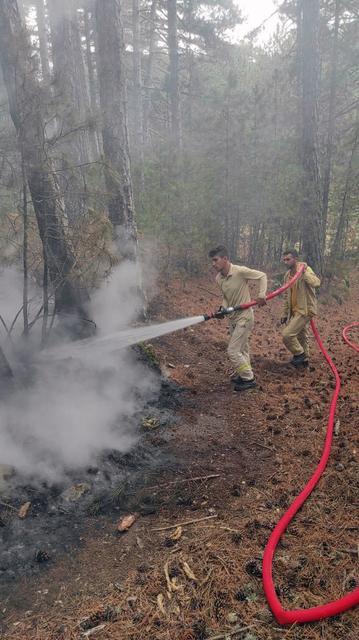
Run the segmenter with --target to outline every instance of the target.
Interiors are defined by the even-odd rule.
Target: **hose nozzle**
[[[234,307],[230,307],[226,308],[222,306],[220,306],[218,310],[212,313],[206,314],[204,316],[204,320],[206,321],[212,319],[222,319],[227,315],[228,315],[232,313],[237,309]]]

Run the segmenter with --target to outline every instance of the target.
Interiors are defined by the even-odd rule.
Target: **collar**
[[[227,275],[225,276],[221,274],[220,274],[222,279],[226,279],[232,276],[234,272],[233,264],[231,263],[230,262],[230,267]]]

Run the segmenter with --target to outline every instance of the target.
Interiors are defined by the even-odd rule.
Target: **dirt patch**
[[[328,621],[284,630],[272,619],[261,586],[261,563],[263,550],[273,526],[313,472],[322,450],[333,379],[313,341],[310,367],[303,371],[291,370],[279,334],[280,301],[274,301],[269,308],[256,311],[256,324],[251,343],[258,388],[238,395],[231,388],[226,354],[227,332],[225,322],[212,321],[152,342],[162,366],[171,380],[186,388],[176,425],[154,429],[151,436],[168,461],[168,467],[150,478],[144,477],[128,504],[129,511],[140,510],[140,517],[126,534],[116,535],[116,517],[96,516],[83,535],[82,548],[14,588],[4,605],[4,638],[77,639],[89,631],[101,639],[198,640],[227,633],[249,640],[316,640],[320,638],[356,640],[359,635],[358,611],[352,611]],[[289,608],[309,607],[339,597],[358,584],[358,429],[358,357],[341,341],[341,327],[356,318],[359,291],[352,288],[350,300],[321,306],[317,325],[342,374],[343,386],[338,409],[338,426],[328,467],[320,484],[296,518],[278,547],[274,567],[275,582],[283,605]],[[205,278],[186,284],[174,281],[153,305],[152,315],[158,320],[197,314],[220,303],[212,282]],[[29,612],[24,616],[24,603]]]

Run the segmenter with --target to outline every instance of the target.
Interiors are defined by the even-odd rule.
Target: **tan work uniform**
[[[249,353],[249,338],[254,322],[254,317],[252,308],[232,313],[229,317],[229,330],[231,336],[227,351],[230,360],[234,366],[237,374],[244,380],[252,380],[254,376],[251,365]],[[259,280],[259,297],[265,297],[267,288],[267,278],[265,273],[245,267],[231,264],[227,275],[217,274],[216,281],[223,294],[223,306],[228,307],[234,307],[249,302],[251,299],[248,283],[249,280]]]
[[[286,296],[283,309],[283,315],[289,320],[282,333],[283,341],[288,350],[294,355],[309,354],[308,327],[311,318],[317,314],[317,303],[315,289],[320,286],[320,280],[308,265],[305,271],[292,287],[287,290]],[[285,275],[284,284],[294,275],[289,271]],[[302,263],[298,263],[297,267],[298,271]]]

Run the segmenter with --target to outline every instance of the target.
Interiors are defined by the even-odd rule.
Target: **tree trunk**
[[[224,109],[225,131],[225,159],[224,182],[224,196],[223,219],[223,229],[224,245],[229,249],[229,254],[233,260],[234,254],[231,240],[230,209],[229,196],[230,184],[229,186],[230,178],[230,142],[229,138],[230,128],[230,89],[228,86],[226,104]]]
[[[84,26],[85,32],[86,54],[86,58],[89,82],[89,86],[91,106],[93,113],[97,112],[98,103],[97,96],[96,83],[94,62],[92,50],[93,41],[92,36],[92,21],[93,15],[85,7],[84,12]]]
[[[51,76],[49,59],[48,40],[48,33],[47,29],[45,11],[44,0],[36,0],[36,18],[38,30],[39,47],[42,72],[44,82],[48,87],[50,84]]]
[[[82,324],[79,318],[86,318],[86,313],[80,298],[88,298],[85,288],[81,293],[79,288],[71,279],[71,272],[74,265],[74,257],[65,236],[63,204],[51,160],[48,155],[45,137],[45,120],[43,116],[44,102],[41,87],[38,82],[26,34],[21,22],[16,0],[1,0],[0,5],[0,59],[9,100],[10,112],[17,132],[27,178],[40,234],[48,264],[50,277],[55,296],[55,307],[56,311],[72,315],[73,331],[82,333]]]
[[[124,72],[124,46],[120,5],[119,0],[96,0],[96,19],[98,50],[97,60],[102,118],[102,129],[104,156],[106,166],[105,175],[109,216],[114,228],[115,235],[120,253],[125,257],[135,260],[137,251],[137,232],[136,228],[130,167],[126,107],[126,86]]]
[[[147,145],[149,142],[149,125],[151,106],[151,93],[152,71],[155,47],[156,39],[155,37],[156,27],[157,0],[152,0],[151,4],[149,34],[147,62],[145,66],[144,77],[144,85],[145,91],[143,109],[143,123],[144,141]]]
[[[179,60],[178,45],[177,22],[177,0],[167,0],[168,26],[168,40],[169,62],[169,81],[170,111],[171,135],[176,150],[179,150],[181,146],[181,134],[180,111],[179,76]]]
[[[302,199],[302,224],[303,250],[308,261],[317,273],[321,274],[323,270],[323,256],[324,238],[320,192],[320,186],[317,147],[318,121],[317,108],[319,60],[318,40],[319,22],[319,0],[303,0],[302,51],[302,119],[303,126],[302,135],[303,194]]]
[[[13,373],[5,355],[0,345],[0,382],[1,380],[0,389],[0,398],[4,397],[5,399],[9,389],[9,385],[13,377]]]
[[[48,0],[48,6],[51,29],[52,51],[54,74],[54,86],[56,96],[59,142],[62,158],[61,184],[64,194],[66,213],[71,224],[85,212],[86,204],[84,188],[84,175],[83,166],[91,161],[90,143],[88,127],[89,103],[85,78],[85,71],[76,12],[76,8],[70,0],[64,0],[62,4],[57,0]]]
[[[139,0],[132,0],[132,21],[133,43],[133,79],[134,101],[134,122],[135,126],[134,145],[134,156],[138,161],[140,168],[140,186],[142,192],[144,189],[144,144],[143,121],[142,86],[142,71],[141,58],[140,35],[140,5]]]
[[[93,157],[97,159],[101,152],[101,142],[98,124],[98,100],[97,81],[94,60],[94,55],[92,49],[94,43],[93,40],[94,23],[93,16],[93,3],[91,3],[91,11],[88,11],[86,6],[83,11],[84,23],[84,29],[86,53],[86,60],[91,110],[94,121],[93,126],[94,130],[91,134],[92,153]]]
[[[347,225],[348,213],[347,204],[350,182],[352,178],[353,167],[353,163],[358,146],[359,138],[359,127],[357,122],[357,126],[347,169],[345,182],[344,193],[343,193],[341,209],[336,231],[332,246],[331,257],[337,259],[342,259],[344,254],[345,236],[345,232]]]
[[[332,48],[331,55],[330,90],[329,102],[328,125],[325,166],[324,170],[323,189],[323,228],[325,236],[327,224],[329,197],[331,177],[333,146],[333,140],[335,129],[335,115],[336,95],[337,77],[338,55],[338,37],[340,17],[340,0],[335,0],[335,16]]]
[[[25,26],[25,24],[26,14],[23,0],[17,0],[18,10],[22,21],[24,26]]]

